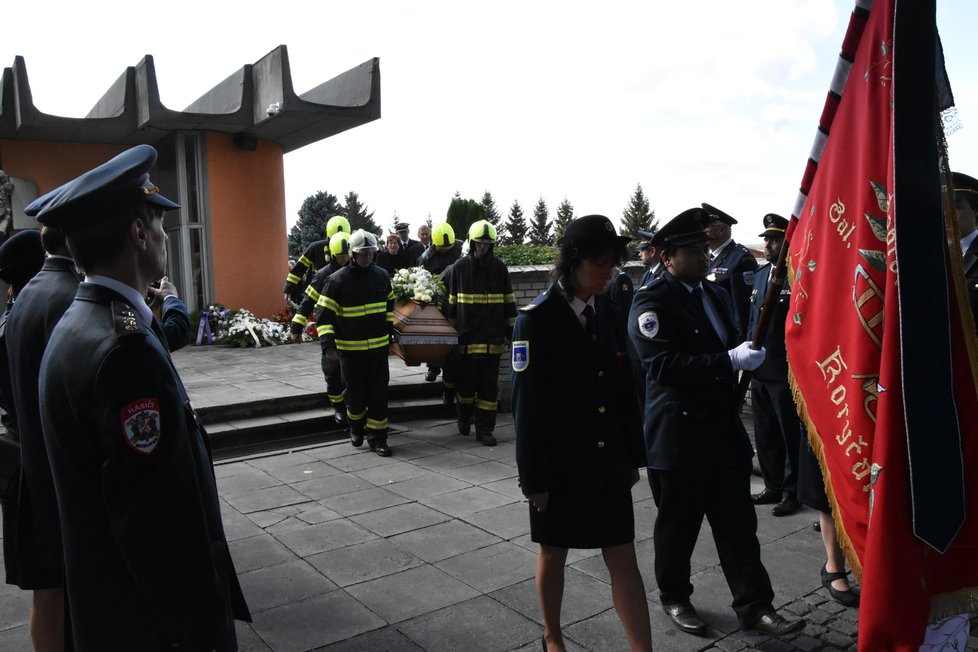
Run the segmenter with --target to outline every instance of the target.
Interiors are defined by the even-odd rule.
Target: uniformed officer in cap
[[[786,279],[773,306],[764,345],[767,352],[764,362],[753,372],[751,379],[751,401],[757,454],[765,485],[764,490],[752,497],[755,504],[774,504],[772,511],[773,516],[785,516],[795,513],[800,507],[797,494],[801,426],[788,380],[788,370],[785,345],[785,326],[790,300],[790,285]],[[757,325],[773,271],[784,242],[788,220],[770,212],[763,217],[764,231],[758,236],[764,239],[767,263],[754,273],[747,337],[752,338]]]
[[[410,238],[410,226],[407,222],[401,221],[396,223],[393,230],[399,238],[401,249],[406,252],[408,260],[408,267],[412,267],[417,265],[417,260],[425,250],[425,246],[418,240]]]
[[[706,280],[709,264],[706,229],[712,217],[699,207],[685,210],[660,229],[654,239],[666,272],[636,293],[628,320],[629,333],[645,366],[647,381],[644,426],[649,482],[658,510],[654,528],[655,573],[663,609],[681,631],[700,634],[707,628],[691,604],[690,561],[704,517],[708,519],[741,626],[776,635],[801,629],[805,621],[788,621],[774,611],[771,581],[760,559],[756,514],[750,498],[751,445],[738,413],[737,371],[756,369],[764,360],[764,350],[751,351],[747,342],[741,344],[726,290]]]
[[[163,212],[180,207],[161,195],[147,174],[156,159],[156,149],[140,144],[66,184],[37,213],[39,223],[62,228],[77,266],[86,274],[74,301],[52,333],[42,362],[39,386],[43,429],[58,499],[64,546],[66,589],[75,650],[237,650],[234,619],[250,620],[225,539],[208,440],[167,351],[166,336],[144,300],[150,283],[164,275],[167,238],[163,229]]]
[[[646,595],[634,549],[634,523],[631,487],[640,479],[639,470],[645,463],[640,414],[633,397],[631,374],[625,356],[625,336],[620,309],[605,297],[605,288],[613,269],[625,255],[628,238],[618,236],[608,217],[592,214],[571,221],[559,242],[551,287],[522,311],[516,320],[512,352],[513,400],[517,462],[522,490],[530,502],[531,539],[540,545],[537,567],[537,585],[545,629],[545,648],[561,650],[560,616],[564,577],[563,570],[569,548],[600,548],[610,572],[617,612],[623,623],[632,650],[652,650]]]
[[[640,260],[645,268],[645,270],[638,285],[640,287],[647,285],[664,270],[658,256],[658,252],[656,248],[653,244],[654,233],[642,230],[638,230],[639,240],[636,246]]]
[[[735,316],[735,323],[742,339],[748,339],[747,324],[749,313],[749,304],[753,283],[753,273],[758,267],[757,261],[747,249],[733,240],[731,234],[731,226],[737,224],[737,220],[719,209],[704,202],[702,206],[711,219],[706,230],[710,252],[708,279],[717,283],[727,291],[731,298]]]
[[[964,256],[964,268],[967,289],[972,312],[978,329],[978,230],[976,230],[976,221],[978,221],[978,179],[962,173],[954,172],[952,178],[954,188],[961,249]]]

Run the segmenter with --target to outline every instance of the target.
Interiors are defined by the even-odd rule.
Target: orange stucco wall
[[[0,140],[0,169],[10,176],[33,181],[37,185],[39,195],[43,194],[110,159],[128,147],[115,145],[17,140]]]
[[[246,308],[259,317],[269,317],[285,307],[281,290],[288,272],[283,152],[279,144],[259,139],[256,151],[242,151],[235,146],[230,134],[208,133],[206,144],[211,226],[210,231],[215,300],[231,308]]]

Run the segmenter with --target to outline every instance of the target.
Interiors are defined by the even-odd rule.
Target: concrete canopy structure
[[[180,112],[168,108],[161,101],[153,57],[149,55],[124,71],[83,119],[44,114],[34,104],[24,58],[17,56],[12,67],[4,69],[0,83],[0,169],[13,179],[14,229],[36,226],[21,210],[29,201],[133,145],[142,143],[154,145],[160,154],[154,176],[163,193],[181,203],[182,209],[167,214],[166,227],[170,240],[169,274],[193,310],[216,301],[267,316],[283,307],[280,289],[287,270],[283,155],[288,152],[380,118],[380,60],[373,58],[300,95],[294,91],[286,45],[281,45],[254,63],[245,65]]]

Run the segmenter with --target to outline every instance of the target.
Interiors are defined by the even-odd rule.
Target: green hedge
[[[497,245],[494,249],[494,254],[507,265],[552,265],[556,255],[556,247],[548,246],[526,245]]]

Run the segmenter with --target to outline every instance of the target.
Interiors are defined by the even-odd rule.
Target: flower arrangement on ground
[[[396,302],[412,299],[420,303],[441,303],[444,299],[444,289],[435,277],[422,267],[398,269],[391,278],[392,290]]]
[[[278,321],[255,317],[249,310],[232,310],[220,304],[211,304],[199,314],[195,332],[201,332],[198,320],[206,314],[211,333],[213,343],[241,347],[275,345],[289,342],[289,326]],[[207,343],[205,338],[201,343]]]

